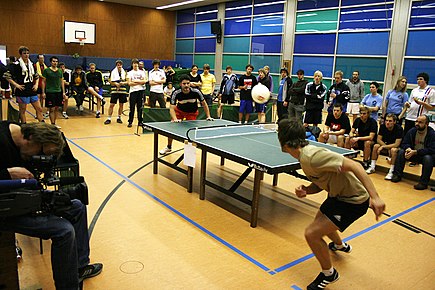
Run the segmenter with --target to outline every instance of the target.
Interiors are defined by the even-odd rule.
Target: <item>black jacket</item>
[[[434,155],[435,153],[435,131],[429,126],[427,130],[428,130],[424,141],[424,148],[417,151],[417,155],[421,156],[428,155]],[[401,148],[405,150],[408,148],[410,148],[414,150],[415,146],[415,138],[417,133],[417,129],[418,128],[414,127],[407,132],[404,137],[401,144]]]

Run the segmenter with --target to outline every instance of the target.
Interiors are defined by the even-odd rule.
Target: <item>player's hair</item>
[[[131,63],[132,65],[136,63],[139,64],[139,60],[137,58],[133,58],[131,61]]]
[[[335,108],[338,107],[342,110],[343,110],[343,107],[341,103],[337,102],[338,103],[335,103],[333,107]]]
[[[288,75],[289,73],[287,69],[287,68],[284,67],[280,69],[280,75],[283,71],[284,72]]]
[[[397,120],[397,116],[396,115],[392,113],[388,113],[385,118],[385,119],[390,118],[392,118],[395,123]]]
[[[61,66],[65,66],[65,63],[63,62],[59,62],[59,68]]]
[[[353,70],[352,74],[354,72],[358,73],[359,76],[360,72],[357,70]]]
[[[204,64],[203,67],[204,70],[210,70],[210,65],[208,64]]]
[[[28,47],[24,46],[20,46],[19,48],[19,52],[20,56],[23,52],[29,52],[30,51]]]
[[[306,131],[301,121],[295,118],[290,119],[284,119],[279,122],[278,127],[278,137],[281,147],[287,145],[288,147],[296,149],[308,145],[308,141],[306,139]]]
[[[404,76],[399,76],[399,77],[394,88],[395,91],[400,92],[405,92],[407,87],[401,88],[400,83],[401,85],[402,80],[406,80],[407,82],[407,78]]]
[[[342,77],[343,77],[343,72],[341,70],[337,70],[334,74],[335,75],[333,76],[338,75]]]
[[[245,68],[246,70],[249,66],[252,70],[254,70],[254,66],[250,64],[247,64]]]
[[[152,62],[153,67],[156,63],[157,64],[160,66],[161,63],[159,59],[154,59]]]
[[[261,67],[258,71],[259,75],[261,71],[264,75],[266,75],[266,71],[262,68]]]
[[[370,83],[370,85],[374,85],[376,87],[377,91],[378,94],[382,94],[383,90],[382,92],[382,89],[380,89],[380,84],[378,82],[374,81]]]
[[[232,71],[232,66],[228,65],[227,67],[226,65],[226,70],[231,69]]]
[[[50,58],[50,62],[51,62],[55,59],[59,61],[58,57],[54,56],[51,56]]]
[[[420,116],[424,116],[425,118],[425,123],[427,126],[430,122],[430,119],[428,115],[426,114]]]
[[[94,63],[89,63],[89,69],[91,66],[95,66],[96,68],[96,64]]]
[[[368,114],[369,110],[367,107],[360,107],[359,111],[360,109],[360,112],[367,112]]]
[[[191,69],[196,68],[197,68],[199,67],[195,64],[194,63],[191,67]]]
[[[320,80],[324,79],[323,78],[323,73],[319,70],[318,70],[314,72],[314,78],[316,75],[320,76]]]
[[[123,61],[119,59],[117,61],[116,59],[115,65],[121,64],[122,65],[123,65]]]
[[[180,76],[179,79],[179,83],[180,83],[184,80],[189,80],[190,83],[190,77],[186,74],[184,74]]]
[[[296,74],[299,75],[300,74],[304,75],[305,74],[304,70],[300,69],[299,69]]]
[[[37,143],[42,144],[53,144],[57,145],[56,150],[54,153],[56,156],[60,156],[62,152],[64,145],[64,140],[62,136],[61,131],[54,125],[42,122],[35,122],[31,123],[21,124],[21,133],[23,134],[23,138],[27,140],[31,140]]]
[[[417,78],[421,77],[424,78],[424,79],[427,85],[428,83],[429,85],[429,75],[427,73],[423,72],[422,72],[418,74],[417,77]]]

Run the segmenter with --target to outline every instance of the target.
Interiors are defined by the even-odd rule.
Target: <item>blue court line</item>
[[[70,139],[66,139],[70,142],[84,152],[105,166],[117,175],[159,203],[197,228],[214,239],[235,252],[252,263],[260,268],[265,271],[269,271],[269,268],[248,255],[218,236],[194,221],[165,202],[149,192],[145,189],[140,186],[129,178],[113,168],[103,161]]]
[[[404,211],[400,213],[390,217],[382,221],[377,223],[374,225],[363,230],[343,239],[346,242],[356,238],[383,225],[392,221],[408,213],[413,211],[434,201],[435,201],[435,198],[432,198],[419,204]],[[295,266],[315,256],[312,253],[310,254],[300,258],[280,267],[273,270],[273,272],[278,273],[279,273],[290,268]]]
[[[291,288],[295,290],[301,290],[303,289],[295,285],[292,285]]]

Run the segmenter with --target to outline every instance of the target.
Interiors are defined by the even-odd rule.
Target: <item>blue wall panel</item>
[[[339,33],[338,43],[337,54],[362,55],[387,55],[388,50],[389,34],[388,32],[370,32],[366,33]]]
[[[327,57],[313,56],[315,57],[307,56],[294,56],[293,63],[292,74],[296,74],[296,70],[303,69],[305,72],[305,76],[309,77],[314,75],[314,72],[318,70],[322,71],[324,77],[332,77],[333,64],[334,60],[333,57]]]
[[[423,30],[419,31],[409,31],[408,38],[407,48],[405,54],[408,56],[435,56],[435,30]]]
[[[295,35],[294,53],[309,54],[334,54],[336,34],[301,34]]]

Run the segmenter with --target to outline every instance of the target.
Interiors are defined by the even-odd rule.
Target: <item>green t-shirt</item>
[[[329,197],[335,197],[339,200],[354,204],[360,204],[364,202],[369,198],[369,194],[359,179],[351,172],[341,172],[341,167],[343,163],[344,156],[321,147],[311,145],[307,145],[301,149],[300,162],[302,169],[311,182],[315,183],[319,187],[328,192]]]
[[[62,92],[61,82],[63,78],[63,74],[61,70],[59,68],[57,71],[53,71],[51,68],[45,68],[42,75],[45,78],[46,82],[46,90],[45,88],[46,93],[57,93]]]

